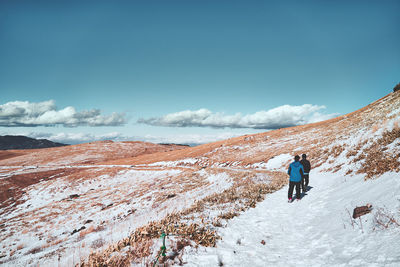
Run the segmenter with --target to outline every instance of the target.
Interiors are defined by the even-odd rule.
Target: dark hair
[[[304,158],[306,158],[306,154],[302,154],[302,158],[306,159]]]
[[[296,155],[294,159],[296,160],[294,161],[299,161],[300,159],[299,155]]]

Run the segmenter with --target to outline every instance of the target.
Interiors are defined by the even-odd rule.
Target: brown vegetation
[[[384,208],[378,208],[376,214],[375,212],[374,221],[378,228],[386,229],[390,227],[391,226],[395,226],[400,227],[400,220],[392,213],[386,209]]]
[[[400,83],[399,83],[393,88],[393,92],[396,92],[400,90]]]
[[[14,203],[20,204],[21,202],[19,200],[24,193],[24,189],[33,184],[40,182],[40,181],[49,179],[49,177],[53,177],[50,179],[55,179],[59,177],[63,177],[71,174],[78,170],[74,169],[67,169],[62,168],[53,170],[45,171],[40,171],[28,173],[13,175],[9,177],[1,179],[0,184],[0,208],[3,208],[2,213],[9,211],[4,208]]]
[[[400,166],[399,155],[383,152],[383,148],[392,143],[397,139],[400,138],[400,127],[396,127],[389,131],[385,131],[380,139],[374,142],[366,149],[363,152],[355,161],[359,161],[362,162],[362,168],[358,169],[358,173],[366,173],[366,179],[372,178],[381,175],[386,172],[392,171],[399,172],[400,170]]]
[[[162,233],[193,241],[195,244],[214,247],[219,237],[213,227],[222,226],[219,219],[230,219],[238,215],[243,211],[255,206],[257,202],[262,201],[267,193],[273,192],[279,189],[287,183],[287,176],[279,172],[271,172],[270,174],[273,178],[271,182],[267,184],[261,183],[254,183],[251,179],[247,179],[222,192],[213,194],[199,201],[197,201],[189,208],[181,212],[167,215],[165,219],[157,222],[152,222],[135,230],[130,236],[110,246],[103,251],[92,253],[87,260],[82,266],[129,266],[130,262],[140,262],[141,258],[148,257],[151,253],[150,246],[155,238],[160,237]],[[224,214],[220,214],[217,218],[211,217],[206,218],[202,215],[201,223],[189,223],[185,221],[191,221],[193,214],[201,214],[207,206],[208,211],[213,208],[225,204],[233,204],[230,211]],[[121,252],[125,248],[129,248],[127,252],[119,254],[118,258],[114,252]],[[165,263],[169,259],[164,259]]]

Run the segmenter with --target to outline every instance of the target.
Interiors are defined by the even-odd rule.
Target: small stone
[[[370,204],[366,204],[365,206],[357,207],[353,210],[353,219],[355,219],[366,214],[370,213],[372,210],[372,205]]]

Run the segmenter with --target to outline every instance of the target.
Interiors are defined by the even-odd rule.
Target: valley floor
[[[221,229],[219,233],[222,237],[215,248],[186,249],[184,257],[185,266],[400,266],[400,226],[393,223],[386,228],[379,224],[378,219],[382,223],[388,222],[386,215],[393,216],[400,224],[400,180],[397,173],[387,173],[378,179],[365,181],[361,176],[345,177],[333,174],[314,173],[310,174],[310,191],[299,201],[287,203],[287,186],[273,194],[267,195],[266,199],[254,208],[229,221],[227,227]],[[351,216],[355,207],[364,205],[371,203],[374,209],[371,213],[353,220]]]

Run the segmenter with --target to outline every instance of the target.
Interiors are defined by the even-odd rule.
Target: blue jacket
[[[304,174],[304,170],[303,165],[298,161],[296,161],[290,164],[288,169],[288,173],[290,176],[290,181],[296,182],[300,182],[303,174]]]

